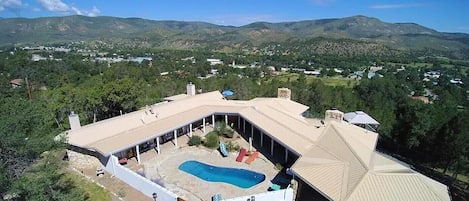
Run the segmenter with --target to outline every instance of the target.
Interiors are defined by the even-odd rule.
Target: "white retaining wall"
[[[271,191],[263,193],[252,195],[240,197],[229,199],[223,200],[226,201],[245,201],[249,200],[256,201],[293,201],[293,189],[291,188],[285,188],[287,189],[283,189],[276,191]],[[252,197],[256,198],[253,200],[250,198]]]
[[[118,163],[118,158],[112,155],[106,159],[108,159],[104,169],[111,173],[116,177],[120,179],[141,192],[150,197],[152,197],[152,193],[157,193],[158,199],[156,200],[167,201],[177,201],[178,196],[157,184],[153,182],[126,168]]]

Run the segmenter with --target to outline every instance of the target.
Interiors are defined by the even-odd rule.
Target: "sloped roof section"
[[[331,122],[334,126],[338,134],[342,137],[344,142],[349,146],[351,151],[356,155],[365,166],[368,170],[370,168],[376,145],[378,137],[378,134],[374,132],[369,132],[371,131],[355,126],[350,126],[344,123]]]
[[[301,175],[302,179],[306,181],[319,190],[320,192],[333,200],[339,200],[346,195],[345,189],[343,185],[343,181],[346,176],[344,173],[348,172],[344,169],[347,169],[346,164],[341,162],[334,163],[315,165],[307,167],[303,167],[295,168],[294,171],[296,174]]]
[[[412,171],[408,165],[401,162],[396,159],[394,159],[389,156],[376,152],[374,152],[373,161],[373,171],[378,173],[380,172],[384,173],[385,172],[389,173],[393,172],[398,173],[408,173],[412,172]]]
[[[349,165],[348,173],[348,177],[344,181],[343,185],[347,185],[347,194],[351,193],[358,183],[368,170],[366,165],[361,159],[358,153],[346,142],[346,138],[341,137],[345,134],[340,134],[336,128],[336,124],[340,124],[340,122],[330,122],[330,124],[326,130],[324,134],[319,141],[319,145],[342,161]],[[357,126],[350,126],[355,128]]]
[[[280,110],[297,115],[300,115],[308,109],[309,107],[294,101],[289,100],[281,98],[255,98],[250,101],[254,102],[261,101],[267,102],[271,102],[269,104],[273,106],[274,106]]]
[[[346,113],[344,116],[344,120],[352,124],[366,124],[375,125],[379,125],[379,122],[364,112],[362,111],[358,111],[354,112]]]
[[[389,173],[371,173],[366,175],[359,186],[350,196],[347,200],[350,201],[376,200],[385,201],[397,201],[395,200],[404,201],[449,201],[450,199],[447,189],[441,189],[435,190],[433,185],[427,182],[423,175],[416,173],[401,174]],[[441,191],[447,193],[440,194]]]
[[[189,96],[186,94],[179,94],[177,95],[176,95],[164,98],[165,101],[172,101],[181,100],[186,98]]]

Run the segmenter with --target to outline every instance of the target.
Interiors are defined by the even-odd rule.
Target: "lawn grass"
[[[309,84],[315,80],[320,80],[327,86],[333,86],[331,87],[339,86],[344,87],[351,88],[358,84],[359,82],[360,81],[354,79],[344,78],[340,76],[330,77],[319,77],[306,75],[306,79]],[[300,74],[296,73],[284,73],[272,79],[277,79],[284,82],[293,81],[297,80],[299,78]]]
[[[88,180],[82,176],[75,172],[70,170],[67,175],[74,183],[77,187],[83,190],[88,196],[88,197],[87,201],[111,201],[111,197],[109,192],[105,189],[99,186],[93,182]]]

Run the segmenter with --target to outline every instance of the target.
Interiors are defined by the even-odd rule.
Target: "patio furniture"
[[[228,156],[228,152],[224,143],[220,142],[220,151],[224,157],[227,157]]]
[[[247,150],[243,148],[242,148],[239,153],[239,154],[236,159],[237,162],[241,162],[246,154]]]
[[[119,159],[119,164],[123,165],[127,164],[128,160],[128,159],[124,157]]]
[[[281,189],[280,185],[274,184],[273,183],[271,187],[269,187],[269,191],[276,191]]]
[[[259,153],[257,150],[256,152],[255,152],[251,155],[249,157],[245,162],[245,163],[250,164],[258,157]]]
[[[221,201],[222,199],[221,194],[216,194],[212,196],[212,201]]]

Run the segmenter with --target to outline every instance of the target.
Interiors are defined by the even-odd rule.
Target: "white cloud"
[[[371,5],[370,8],[375,9],[393,9],[404,8],[419,7],[424,6],[424,4],[416,3],[410,3],[408,4],[383,4]]]
[[[42,10],[39,8],[33,8],[33,11],[38,12]]]
[[[44,8],[50,11],[57,12],[67,12],[71,10],[70,6],[69,6],[60,0],[37,0]]]
[[[37,0],[38,3],[47,10],[50,11],[55,12],[59,12],[67,14],[74,13],[72,14],[80,15],[97,16],[100,12],[100,10],[94,6],[93,7],[91,11],[89,11],[72,6],[65,3],[60,0]]]
[[[94,17],[100,14],[100,10],[97,8],[95,7],[97,6],[93,6],[93,8],[89,13],[88,11],[88,16],[93,17]]]
[[[83,12],[77,8],[72,6],[70,8],[75,14],[79,15],[83,15]]]
[[[309,0],[314,4],[320,6],[326,6],[331,4],[335,2],[335,0]]]
[[[10,9],[14,10],[21,9],[23,6],[23,4],[21,0],[0,0],[0,11],[2,11],[6,9]]]

